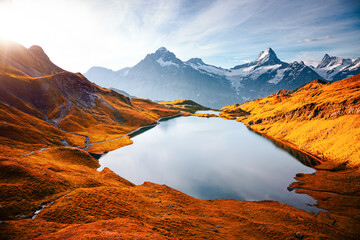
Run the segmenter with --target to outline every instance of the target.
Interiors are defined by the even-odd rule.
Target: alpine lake
[[[211,118],[190,116],[186,117],[179,117],[163,120],[158,125],[142,129],[130,135],[134,143],[103,155],[99,160],[101,165],[100,170],[107,167],[122,177],[136,184],[141,184],[147,181],[159,184],[164,184],[196,198],[207,200],[224,198],[229,199],[252,201],[272,200],[287,204],[307,211],[316,213],[322,210],[314,206],[317,201],[305,194],[298,194],[293,191],[289,191],[288,186],[295,181],[294,177],[299,173],[311,174],[316,171],[310,166],[316,163],[294,150],[282,146],[250,130],[242,123],[230,120],[225,120],[217,117]],[[208,111],[203,113],[217,113]]]

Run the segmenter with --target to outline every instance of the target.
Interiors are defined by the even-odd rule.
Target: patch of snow
[[[281,64],[274,64],[276,65],[264,66],[260,66],[260,67],[255,65],[253,66],[236,69],[233,69],[228,72],[226,72],[226,77],[231,83],[233,87],[237,90],[241,87],[242,87],[241,81],[245,79],[249,79],[254,80],[258,79],[260,76],[268,72],[271,72],[281,67]]]
[[[324,69],[312,68],[312,70],[313,70],[319,75],[323,78],[326,79],[330,80],[333,79],[328,76],[328,70]]]
[[[179,65],[173,62],[169,61],[165,61],[161,58],[157,59],[159,60],[156,60],[160,65],[162,67],[174,66],[179,67]]]
[[[283,79],[285,71],[288,69],[286,68],[284,69],[278,69],[276,75],[275,74],[274,78],[271,79],[267,82],[270,83],[277,85],[275,84],[277,84]]]
[[[128,75],[129,71],[130,70],[126,70],[123,74],[124,77]]]
[[[216,75],[225,76],[227,70],[220,68],[215,67],[215,66],[200,64],[186,63],[194,69],[200,71],[202,70],[202,72],[205,71],[207,73],[215,74]]]
[[[322,77],[329,80],[332,80],[335,75],[346,68],[347,66],[337,64],[332,66],[321,68],[313,68],[313,70],[319,74]]]
[[[348,70],[353,70],[360,67],[360,60],[359,62],[355,64],[355,65],[348,68]]]
[[[338,58],[339,57],[331,57],[329,61],[326,65],[319,67],[319,66],[316,68],[311,68],[315,71],[322,77],[328,80],[333,80],[333,77],[338,73],[341,71],[349,69],[350,71],[350,68],[354,69],[360,66],[352,66],[350,65],[354,64],[354,60]]]
[[[267,72],[270,71],[277,69],[281,67],[281,64],[275,64],[277,65],[264,66],[258,67],[254,66],[246,67],[238,69],[234,69],[227,73],[226,75],[230,77],[236,76],[243,77],[250,77],[251,79],[255,79]]]
[[[258,60],[264,59],[269,53],[269,49],[265,50],[267,51],[261,52],[263,53],[259,56]]]

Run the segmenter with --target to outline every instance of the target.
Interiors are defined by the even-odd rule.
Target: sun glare
[[[4,39],[16,41],[23,44],[27,45],[33,39],[35,34],[36,35],[40,33],[36,30],[39,23],[43,22],[42,25],[47,22],[44,17],[41,22],[41,15],[42,9],[40,9],[34,4],[23,2],[20,4],[16,2],[5,2],[0,4],[0,36]]]
[[[24,1],[21,0],[17,1],[12,1],[0,2],[0,37],[4,39],[12,40],[29,47],[30,45],[43,43],[44,41],[49,42],[61,42],[61,30],[78,27],[77,24],[79,19],[74,19],[76,16],[74,13],[75,9],[68,8],[65,4],[60,1]],[[77,15],[78,16],[82,13],[78,13]]]
[[[12,9],[9,3],[5,2],[5,3],[0,2],[0,38],[4,40],[8,40],[11,39],[11,35],[12,17]]]

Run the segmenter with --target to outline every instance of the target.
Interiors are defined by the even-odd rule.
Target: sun
[[[6,40],[10,40],[11,38],[12,32],[11,27],[12,29],[12,8],[9,2],[0,2],[0,38]]]
[[[46,39],[51,31],[58,28],[66,22],[66,15],[62,18],[59,17],[60,13],[66,12],[57,1],[33,1],[25,0],[3,1],[0,0],[0,37],[4,39],[15,41],[26,46],[29,46],[33,44],[37,44],[40,40]]]
[[[21,5],[16,2],[8,1],[0,1],[0,38],[7,40],[17,41],[21,43],[27,42],[31,37],[31,30],[30,26],[33,24],[37,17],[32,5],[30,3],[22,2]]]

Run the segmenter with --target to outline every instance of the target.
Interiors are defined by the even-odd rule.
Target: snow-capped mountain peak
[[[297,61],[295,61],[290,64],[291,65],[305,67],[305,65],[303,61],[299,62]]]
[[[169,51],[164,47],[161,47],[154,53],[164,53]]]
[[[261,52],[255,60],[256,61],[257,61],[267,58],[269,55],[274,54],[275,54],[273,50],[270,48],[266,49],[265,51],[261,51]]]
[[[175,54],[169,51],[164,47],[160,47],[155,53],[148,54],[144,60],[147,62],[156,62],[156,64],[158,64],[162,67],[166,67],[173,66],[178,67],[183,64],[183,62],[175,56]]]
[[[160,47],[162,48],[159,48],[156,52],[152,54],[155,58],[155,59],[164,58],[166,60],[172,59],[176,59],[176,58],[175,54],[169,51],[164,47]]]
[[[323,58],[316,68],[313,68],[316,72],[324,78],[328,80],[338,80],[342,79],[342,76],[336,77],[336,75],[340,72],[347,70],[349,67],[353,66],[354,60],[347,58],[341,58],[334,56],[330,56],[326,53]],[[355,66],[353,70],[352,68],[351,71],[359,69]]]
[[[353,62],[351,59],[345,58],[340,58],[335,56],[331,56],[331,57],[327,54],[326,53],[322,60],[318,65],[316,68],[320,69],[321,68],[334,68],[340,66],[345,66],[349,65]]]
[[[293,90],[315,79],[338,80],[360,73],[360,58],[354,60],[339,58],[326,54],[318,67],[309,67],[300,60],[290,63],[282,62],[271,48],[261,52],[252,62],[242,64],[229,69],[222,68],[205,63],[199,58],[192,58],[184,62],[176,57],[176,55],[162,46],[154,52],[149,54],[132,68],[124,69],[115,72],[105,69],[94,69],[87,74],[91,80],[95,81],[100,85],[104,85],[104,78],[113,83],[106,85],[127,91],[139,97],[164,100],[185,99],[192,99],[206,106],[217,107],[267,96],[281,89]]]
[[[267,49],[267,50],[260,52],[260,53],[256,59],[251,62],[244,64],[235,66],[235,67],[230,70],[234,70],[241,69],[247,71],[254,70],[258,68],[260,68],[277,65],[277,67],[278,67],[284,63],[279,59],[277,57],[274,51],[270,48]]]
[[[198,65],[205,65],[205,63],[201,60],[203,59],[197,58],[192,58],[187,61],[186,62],[186,63]]]
[[[274,51],[270,48],[269,48],[264,51],[262,51],[254,61],[258,65],[269,65],[280,64],[282,63],[277,57]]]
[[[331,60],[330,56],[326,53],[321,61],[316,68],[322,68],[327,66],[331,61]]]

